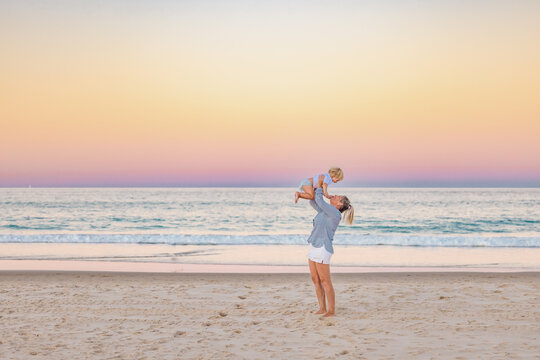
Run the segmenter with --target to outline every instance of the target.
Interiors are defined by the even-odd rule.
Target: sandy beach
[[[333,274],[337,300],[337,317],[322,318],[314,313],[317,309],[315,294],[308,274],[208,274],[0,271],[0,358],[7,359],[311,359],[339,358],[348,359],[467,359],[471,358],[500,359],[538,359],[540,352],[540,273],[383,273]]]

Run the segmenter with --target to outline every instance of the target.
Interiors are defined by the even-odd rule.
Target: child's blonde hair
[[[337,167],[331,167],[328,171],[329,175],[338,179],[338,181],[342,181],[344,178],[344,174],[341,168]]]
[[[348,198],[346,196],[342,196],[341,200],[342,206],[339,210],[342,214],[342,217],[346,224],[350,225],[353,223],[354,217],[354,209]]]

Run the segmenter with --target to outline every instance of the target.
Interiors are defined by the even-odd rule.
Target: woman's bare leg
[[[327,312],[326,308],[325,293],[323,288],[319,277],[317,272],[316,263],[311,260],[308,260],[312,280],[314,284],[319,305],[319,309],[316,314],[322,314]]]
[[[326,317],[335,315],[335,294],[330,275],[330,264],[325,264],[315,263],[317,273],[321,281],[326,297],[328,301],[328,312],[322,316]]]

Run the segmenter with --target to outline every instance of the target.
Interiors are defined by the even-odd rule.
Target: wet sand
[[[152,244],[96,244],[22,243],[2,243],[0,247],[0,261],[19,260],[122,262],[222,265],[306,266],[308,246],[304,245],[174,245]],[[493,271],[498,268],[533,269],[540,272],[540,248],[440,247],[372,246],[352,246],[336,245],[332,261],[333,267],[459,267],[464,268],[483,267]],[[131,271],[140,271],[135,268]],[[0,269],[10,269],[5,267]]]
[[[416,273],[412,272],[333,274],[337,303],[337,317],[324,319],[314,313],[318,307],[309,274],[208,274],[4,271],[0,273],[0,358],[5,359],[258,359],[395,359],[412,358],[461,359],[478,358],[501,359],[537,359],[540,352],[540,273]]]

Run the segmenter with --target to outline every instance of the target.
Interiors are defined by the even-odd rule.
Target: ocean
[[[310,233],[315,212],[305,199],[294,205],[294,188],[0,188],[0,243],[54,243],[123,244],[210,245],[304,245]],[[355,208],[355,220],[353,226],[339,225],[333,244],[353,246],[447,247],[491,247],[540,248],[540,188],[353,188],[333,187],[329,193],[347,195]]]

